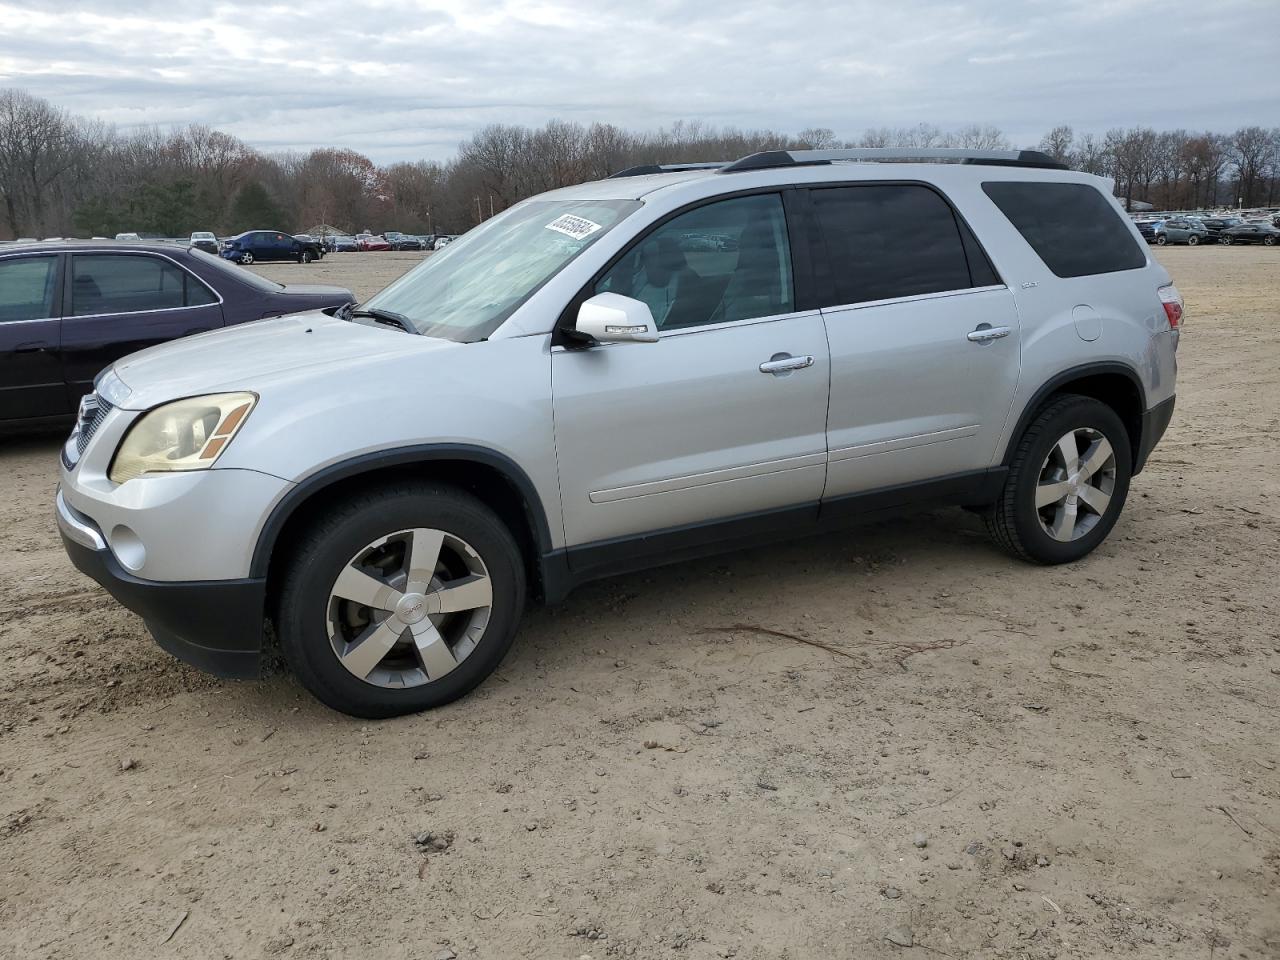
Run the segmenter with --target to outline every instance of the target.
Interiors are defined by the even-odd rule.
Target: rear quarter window
[[[1074,183],[997,181],[982,183],[983,190],[1056,276],[1068,278],[1137,269],[1146,265],[1146,256],[1111,203],[1093,186]]]

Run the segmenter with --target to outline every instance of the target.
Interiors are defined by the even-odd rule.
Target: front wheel
[[[248,266],[254,263],[254,256],[250,251],[245,251],[240,258],[240,263],[243,265]]]
[[[1057,564],[1075,561],[1087,555],[1103,541],[1117,520],[1126,499],[1131,473],[1132,456],[1128,432],[1114,409],[1095,399],[1077,395],[1064,395],[1050,402],[1038,413],[1019,441],[1002,494],[985,516],[989,533],[996,542],[1021,559],[1043,564]]]
[[[1194,246],[1198,245],[1200,241],[1198,235],[1193,234],[1188,237],[1187,244],[1190,246]]]
[[[312,252],[308,250],[304,250],[300,256],[300,262],[304,264],[309,264],[314,260],[314,256]]]
[[[1263,245],[1271,246],[1275,244],[1275,238],[1270,236],[1265,236],[1262,240]]]
[[[285,657],[304,686],[327,706],[354,716],[380,719],[444,705],[469,692],[495,669],[511,644],[525,604],[525,575],[520,549],[502,521],[479,500],[455,488],[405,484],[368,491],[331,511],[295,545],[278,604],[277,628]]]
[[[1167,236],[1163,234],[1156,237],[1155,243],[1162,246],[1167,244],[1168,242]]]

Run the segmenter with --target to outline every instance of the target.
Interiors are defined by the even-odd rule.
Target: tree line
[[[977,125],[949,131],[933,125],[872,129],[846,140],[827,128],[809,128],[793,135],[765,130],[747,131],[682,121],[656,131],[635,132],[607,123],[584,124],[554,120],[539,128],[501,124],[488,125],[460,145],[452,160],[403,162],[380,166],[353,149],[318,148],[309,152],[264,153],[223,132],[201,125],[123,133],[104,123],[75,115],[19,89],[0,89],[0,237],[107,236],[126,231],[178,237],[200,229],[227,235],[258,227],[302,232],[323,225],[346,231],[398,229],[410,233],[458,233],[534,193],[603,177],[634,164],[734,159],[762,150],[864,146],[1010,148],[1008,138],[996,127]],[[1155,130],[1143,127],[1077,135],[1068,125],[1048,132],[1038,147],[1074,168],[1114,178],[1117,196],[1167,209],[1280,204],[1280,128],[1246,127],[1231,133]]]

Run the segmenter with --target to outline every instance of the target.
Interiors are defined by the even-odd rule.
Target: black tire
[[[1158,245],[1166,245],[1168,242],[1167,236],[1163,234],[1156,236],[1155,243]]]
[[[1220,244],[1227,245],[1231,245],[1233,241],[1231,237],[1225,236],[1221,236],[1218,241]]]
[[[1275,240],[1272,236],[1267,236],[1262,239],[1263,246],[1264,245],[1270,246],[1275,244]]]
[[[1190,246],[1194,246],[1198,245],[1200,241],[1198,235],[1192,234],[1188,237],[1187,244]]]
[[[470,692],[496,668],[511,645],[524,609],[526,586],[521,550],[503,522],[479,500],[456,488],[421,484],[396,484],[369,490],[330,510],[299,541],[291,552],[276,611],[276,628],[284,656],[302,684],[320,701],[340,712],[363,718],[383,718],[412,713],[444,705]],[[486,566],[493,588],[489,619],[475,648],[447,674],[417,686],[398,688],[379,686],[356,677],[342,665],[330,641],[327,621],[331,590],[340,571],[366,545],[397,531],[428,526],[459,537],[473,548]]]
[[[1131,479],[1132,453],[1128,432],[1120,418],[1112,408],[1093,398],[1068,394],[1052,398],[1036,415],[1017,444],[1003,491],[999,499],[984,516],[988,531],[994,541],[1018,558],[1035,563],[1049,565],[1072,562],[1086,556],[1106,538],[1123,509]],[[1092,429],[1108,439],[1114,453],[1115,475],[1110,501],[1091,529],[1075,540],[1061,541],[1054,538],[1043,527],[1034,501],[1042,467],[1060,438],[1077,429]]]
[[[310,264],[314,259],[314,254],[309,250],[304,250],[300,257],[300,262],[304,264]]]
[[[252,253],[246,250],[240,257],[240,263],[246,266],[251,265],[254,261],[254,257]]]

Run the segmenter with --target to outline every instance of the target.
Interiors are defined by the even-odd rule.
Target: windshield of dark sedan
[[[364,306],[405,315],[418,334],[463,342],[481,340],[493,333],[511,314],[556,273],[642,204],[637,201],[618,200],[524,201],[490,219],[429,257],[425,262],[371,298]]]

